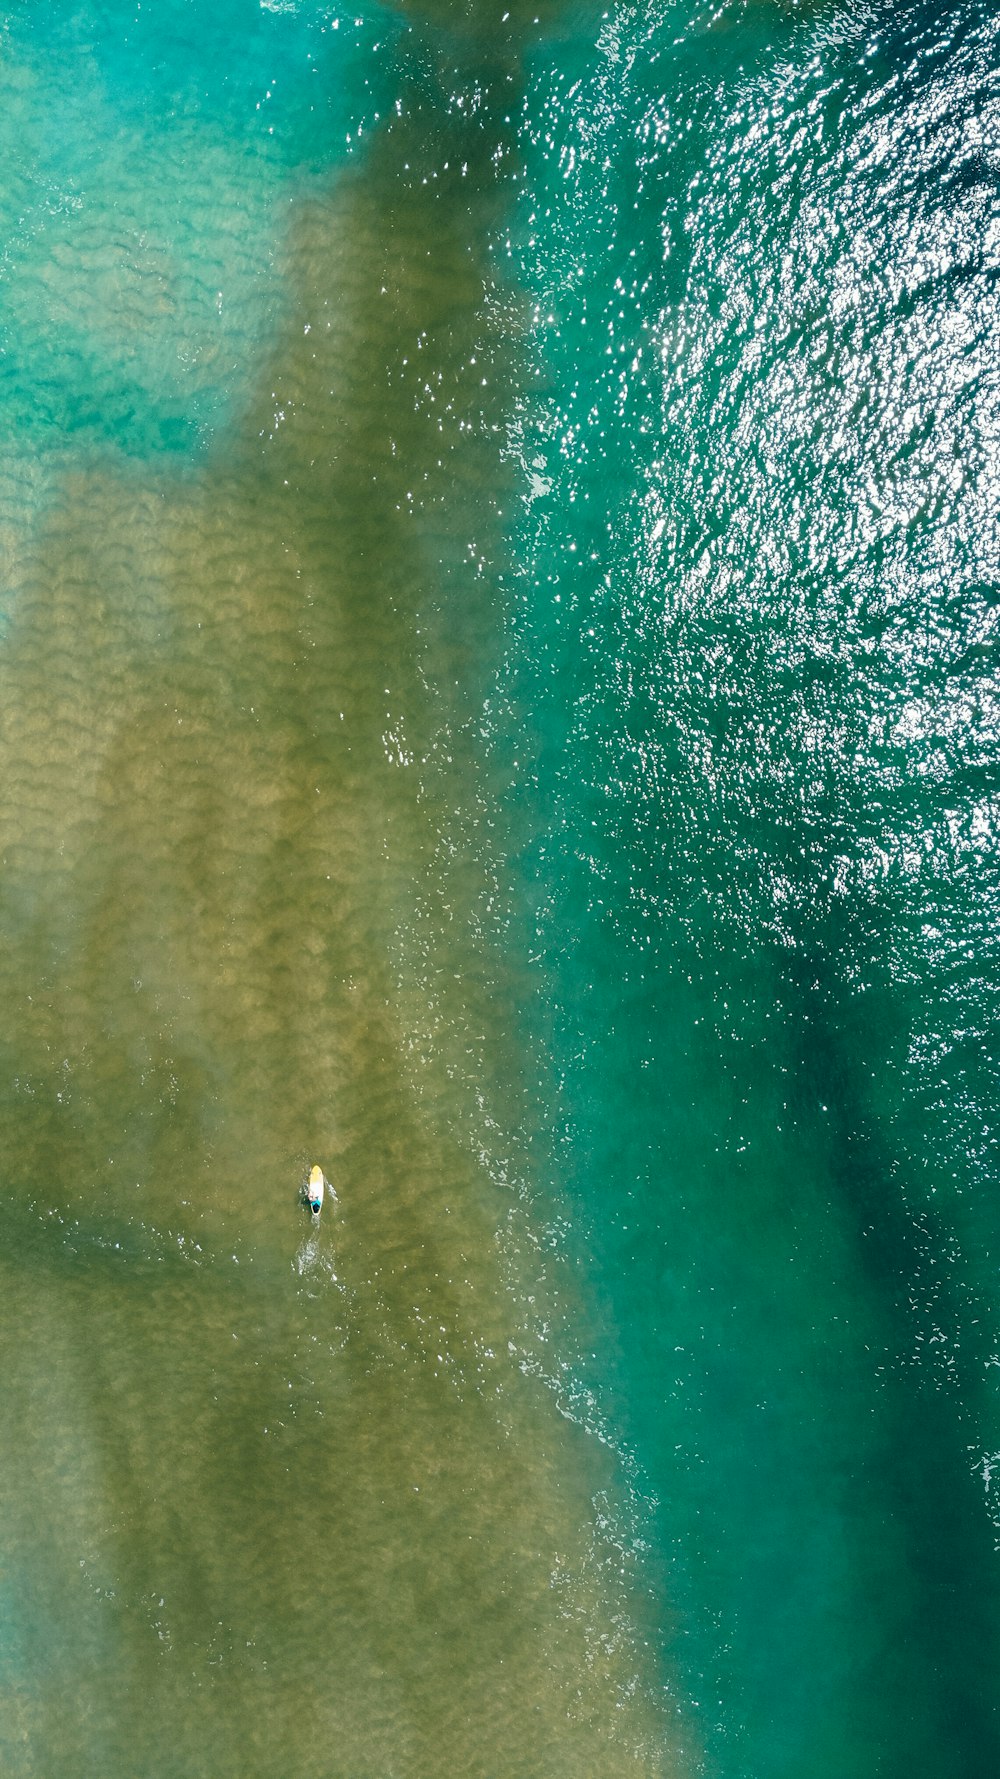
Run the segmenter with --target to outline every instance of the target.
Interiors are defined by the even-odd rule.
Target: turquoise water
[[[602,1295],[618,1331],[617,1410],[655,1488],[659,1576],[675,1615],[666,1639],[715,1773],[985,1773],[997,1766],[996,1409],[996,555],[993,343],[996,321],[996,18],[973,8],[755,8],[608,14],[596,40],[542,53],[524,122],[528,179],[511,231],[513,255],[537,293],[533,341],[542,397],[521,402],[516,445],[529,483],[514,620],[517,702],[531,713],[530,789],[538,837],[521,862],[538,910],[531,939],[548,970],[538,995],[559,1091],[552,1131],[589,1223]]]
[[[997,615],[998,21],[979,7],[791,5],[335,8],[294,1],[25,4],[2,18],[0,338],[0,972],[2,976],[0,1404],[0,1750],[11,1775],[654,1776],[964,1779],[1000,1768],[996,1216]],[[313,1230],[296,1195],[314,1159],[338,1187]]]

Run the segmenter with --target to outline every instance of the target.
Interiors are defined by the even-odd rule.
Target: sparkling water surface
[[[0,1758],[11,1776],[435,1776],[713,1775],[721,1779],[977,1779],[998,1770],[996,1001],[997,849],[998,22],[990,8],[805,4],[337,8],[290,0],[23,3],[0,18],[0,617],[0,1352]],[[314,1160],[338,1189],[313,1228],[298,1195]]]

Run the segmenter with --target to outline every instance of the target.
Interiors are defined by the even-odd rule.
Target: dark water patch
[[[958,1772],[995,1763],[996,1718],[987,1674],[998,1640],[991,1497],[996,1335],[993,1071],[996,884],[988,759],[997,734],[990,666],[994,378],[988,364],[995,204],[979,177],[950,184],[951,170],[995,150],[995,21],[962,7],[859,20],[833,10],[793,30],[761,8],[740,15],[753,50],[714,61],[695,15],[615,16],[573,70],[540,66],[525,118],[530,168],[515,245],[537,292],[535,343],[544,375],[512,438],[525,502],[509,675],[529,766],[521,792],[540,829],[521,861],[532,885],[540,1025],[551,1038],[561,1111],[556,1158],[574,1178],[619,1334],[606,1369],[658,1496],[664,1591],[680,1608],[666,1641],[705,1733],[710,1771]]]

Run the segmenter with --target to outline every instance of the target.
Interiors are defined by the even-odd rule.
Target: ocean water
[[[1000,25],[988,8],[956,6],[424,4],[343,11],[308,0],[22,0],[0,16],[0,989],[0,1757],[12,1779],[699,1776],[714,1779],[977,1779],[1000,1769],[997,1081],[997,521]],[[298,1195],[313,1160],[336,1188],[314,1228]]]

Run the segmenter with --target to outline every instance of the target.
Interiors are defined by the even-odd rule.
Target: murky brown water
[[[468,739],[495,647],[504,486],[502,426],[516,327],[500,297],[486,310],[493,143],[409,95],[408,113],[332,191],[304,180],[281,247],[288,304],[238,426],[199,469],[154,467],[94,444],[66,457],[30,537],[13,536],[20,582],[0,666],[4,1197],[0,1515],[6,1530],[2,1599],[11,1627],[1,1748],[10,1774],[55,1775],[542,1776],[664,1772],[666,1745],[626,1549],[599,1529],[595,1498],[618,1487],[607,1453],[567,1418],[521,1356],[540,1273],[504,1172],[545,1193],[530,1169],[531,1104],[512,1028],[522,984],[503,948],[504,840],[491,831],[495,790]],[[340,1195],[312,1232],[296,1195],[309,1162],[321,1161]]]

